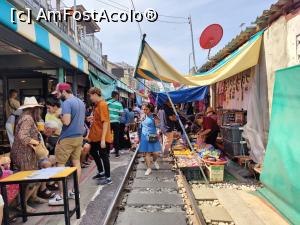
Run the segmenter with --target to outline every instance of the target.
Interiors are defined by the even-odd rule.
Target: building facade
[[[0,129],[4,129],[4,124],[6,120],[4,106],[7,99],[9,90],[12,89],[17,89],[21,102],[26,96],[35,96],[38,98],[46,98],[52,91],[58,82],[67,82],[71,84],[73,88],[73,92],[85,100],[87,91],[91,84],[89,76],[92,73],[102,77],[110,77],[110,79],[116,79],[116,77],[111,78],[112,75],[104,68],[102,58],[102,42],[96,37],[96,33],[100,31],[100,27],[96,23],[92,22],[88,23],[84,22],[77,23],[71,19],[61,22],[51,22],[37,21],[33,20],[31,24],[17,20],[15,24],[11,22],[11,8],[16,9],[17,13],[28,8],[32,9],[33,18],[36,17],[38,11],[41,7],[46,11],[53,10],[60,11],[67,7],[61,0],[46,1],[24,0],[1,0],[0,3],[1,12],[0,17],[0,119]],[[76,10],[81,11],[85,11],[84,5],[77,5]],[[23,19],[28,18],[24,14]],[[71,6],[71,10],[75,8]]]

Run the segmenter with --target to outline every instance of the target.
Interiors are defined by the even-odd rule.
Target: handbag
[[[148,134],[148,142],[150,143],[154,143],[158,141],[158,135],[156,134]],[[155,128],[156,128],[155,120],[153,118],[152,120]]]
[[[36,155],[38,159],[42,159],[47,157],[49,153],[49,152],[44,144],[45,143],[40,142],[38,145],[34,146],[32,146],[33,150],[34,150]]]
[[[150,143],[154,143],[158,141],[158,137],[157,134],[149,134],[148,137],[148,142]]]
[[[31,146],[35,152],[36,155],[38,159],[42,159],[48,157],[49,153],[48,149],[46,147],[42,138],[42,136],[39,132],[39,137],[40,141],[38,145],[33,146],[33,145]]]

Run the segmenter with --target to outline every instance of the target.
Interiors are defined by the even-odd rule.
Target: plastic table
[[[80,210],[79,189],[77,173],[77,167],[65,167],[65,169],[48,178],[35,179],[30,177],[35,171],[24,171],[18,172],[4,179],[0,180],[1,191],[4,202],[4,208],[3,225],[9,225],[9,209],[7,195],[6,185],[13,184],[20,184],[21,211],[23,211],[15,217],[22,217],[24,223],[27,221],[27,217],[33,216],[54,215],[60,214],[64,214],[65,220],[65,225],[71,225],[70,220],[71,216],[76,212],[76,218],[79,219],[80,217]],[[29,213],[26,211],[25,196],[24,184],[44,182],[50,182],[52,181],[61,181],[63,184],[64,211],[44,212],[33,213]],[[72,210],[69,209],[68,188],[68,177],[73,176],[75,196],[75,208]]]

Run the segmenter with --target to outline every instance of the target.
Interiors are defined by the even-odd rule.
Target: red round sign
[[[200,46],[204,49],[210,49],[214,47],[219,43],[222,38],[223,34],[223,29],[221,25],[217,24],[212,24],[205,28],[201,35],[199,39]]]

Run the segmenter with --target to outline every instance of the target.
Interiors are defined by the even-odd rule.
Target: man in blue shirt
[[[135,115],[132,109],[133,108],[128,108],[129,111],[128,116],[128,121],[126,121],[130,124],[133,124],[135,122],[134,119]]]
[[[62,112],[60,118],[63,124],[62,131],[55,149],[55,156],[58,167],[63,167],[70,159],[74,167],[77,167],[78,179],[79,180],[81,173],[81,169],[80,158],[82,150],[83,139],[83,135],[85,130],[84,124],[85,116],[85,104],[78,98],[74,96],[71,90],[71,86],[67,83],[59,83],[56,87],[56,91],[52,93],[62,100]],[[60,194],[58,194],[53,198],[49,200],[49,205],[55,206],[59,205],[63,205],[62,190],[61,183],[60,186]],[[69,198],[75,199],[75,195],[72,190],[69,194]]]
[[[131,148],[131,144],[129,132],[129,126],[132,120],[134,121],[134,114],[132,111],[131,114],[129,110],[126,106],[125,102],[122,102],[122,105],[124,110],[121,116],[120,121],[120,149],[129,149]],[[133,113],[133,117],[132,119],[132,115]]]
[[[176,116],[171,104],[171,103],[168,99],[167,101],[159,112],[158,115],[160,119],[160,125],[161,131],[163,135],[163,148],[162,150],[163,154],[163,158],[167,158],[169,156],[169,152],[173,141],[174,130],[175,128]]]

